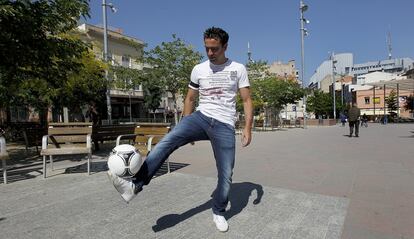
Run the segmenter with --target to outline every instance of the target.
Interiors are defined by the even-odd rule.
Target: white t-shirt
[[[246,68],[241,64],[228,59],[227,62],[221,65],[215,65],[208,60],[195,66],[192,71],[189,87],[199,91],[199,105],[197,109],[206,116],[211,117],[221,122],[234,126],[236,121],[236,96],[239,88],[249,87],[250,85],[247,74]]]

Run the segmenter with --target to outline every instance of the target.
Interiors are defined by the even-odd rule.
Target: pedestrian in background
[[[340,114],[340,118],[342,125],[342,127],[344,127],[346,122],[346,116],[342,111]]]
[[[360,110],[356,105],[355,103],[352,103],[352,105],[348,112],[348,116],[349,126],[350,132],[349,137],[352,137],[353,132],[355,126],[355,137],[359,137],[359,124],[360,114]]]

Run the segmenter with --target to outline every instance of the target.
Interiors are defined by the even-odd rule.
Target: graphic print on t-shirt
[[[199,84],[200,84],[199,92],[200,94],[200,100],[203,100],[204,97],[209,100],[209,104],[212,101],[216,101],[216,103],[227,104],[231,105],[234,101],[234,94],[237,90],[236,79],[237,79],[237,71],[220,71],[215,73],[211,72],[208,76],[200,78]],[[235,75],[236,77],[231,77]]]
[[[246,68],[241,64],[228,60],[225,64],[219,65],[211,64],[208,60],[195,66],[191,74],[191,79],[189,87],[199,92],[199,104],[196,110],[200,111],[205,115],[216,119],[221,122],[234,126],[236,119],[236,96],[240,87],[247,87],[250,85],[248,80]]]

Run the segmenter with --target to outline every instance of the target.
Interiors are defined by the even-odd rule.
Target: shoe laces
[[[215,215],[214,216],[216,221],[221,224],[224,223],[226,223],[227,222],[225,218],[223,217],[225,216]]]

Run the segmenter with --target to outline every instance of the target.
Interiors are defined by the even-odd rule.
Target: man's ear
[[[224,44],[226,45],[223,45],[224,50],[227,50],[228,43]]]

